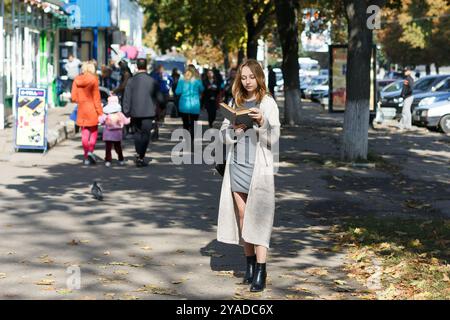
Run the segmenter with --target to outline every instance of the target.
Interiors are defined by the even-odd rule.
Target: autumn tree
[[[445,48],[450,47],[450,3],[445,0],[427,0],[423,1],[399,0],[387,7],[383,13],[382,29],[377,32],[377,35],[389,60],[402,65],[415,65],[422,64],[429,65],[433,63],[437,66],[444,65],[450,63],[450,56]]]

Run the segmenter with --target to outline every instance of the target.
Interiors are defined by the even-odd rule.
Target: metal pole
[[[5,125],[5,120],[4,99],[4,48],[5,50],[4,41],[4,0],[1,0],[1,4],[0,29],[0,130],[3,130]]]
[[[17,73],[16,62],[17,42],[16,35],[15,10],[15,1],[17,0],[12,0],[12,33],[12,37],[11,46],[12,44],[11,52],[12,68],[11,66],[12,84],[12,93],[14,98],[12,104],[12,109],[14,117],[16,116],[15,103],[16,94],[17,88],[16,82],[17,78],[16,79]]]

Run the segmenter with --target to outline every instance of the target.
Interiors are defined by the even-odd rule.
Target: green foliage
[[[242,2],[238,0],[211,0],[197,1],[175,0],[141,0],[141,5],[145,8],[145,12],[147,19],[146,30],[150,31],[155,23],[158,27],[158,35],[157,45],[163,50],[186,43],[194,44],[200,41],[204,36],[208,36],[213,40],[215,45],[224,45],[230,48],[237,48],[245,32],[244,15],[242,8]]]

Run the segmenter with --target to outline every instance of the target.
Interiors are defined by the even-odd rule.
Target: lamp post
[[[0,130],[4,130],[5,121],[4,98],[4,55],[5,57],[4,50],[5,49],[4,42],[4,0],[0,0],[1,1],[0,14]]]

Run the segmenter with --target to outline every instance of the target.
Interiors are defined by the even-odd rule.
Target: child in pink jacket
[[[115,150],[118,155],[119,165],[125,165],[124,160],[121,142],[123,138],[123,127],[130,123],[130,118],[125,117],[121,111],[121,107],[117,96],[112,96],[108,98],[108,103],[103,109],[103,115],[99,117],[99,122],[104,125],[103,136],[103,140],[105,143],[106,148],[105,163],[106,167],[111,167],[112,157],[112,146]]]

